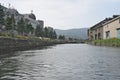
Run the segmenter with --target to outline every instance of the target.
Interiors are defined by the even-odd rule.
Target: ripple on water
[[[12,55],[7,55],[1,58],[0,63],[0,80],[43,80],[120,80],[120,49],[103,47],[97,47],[84,44],[66,44],[64,45],[60,45],[46,49],[40,50],[39,50],[19,51]]]

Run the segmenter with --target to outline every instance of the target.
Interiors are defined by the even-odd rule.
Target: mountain
[[[65,30],[55,29],[55,30],[58,36],[59,35],[65,35],[66,37],[70,37],[78,39],[87,39],[87,32],[88,28],[81,28],[77,29],[71,29]]]

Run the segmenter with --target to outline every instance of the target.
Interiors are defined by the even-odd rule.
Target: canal
[[[12,53],[1,53],[0,56],[0,80],[120,80],[120,48],[104,47],[95,46],[84,44],[63,44],[61,45],[51,46],[38,50],[19,51]]]

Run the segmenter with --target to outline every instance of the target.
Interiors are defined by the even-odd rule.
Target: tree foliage
[[[47,27],[45,27],[44,30],[44,37],[49,37],[49,31]]]
[[[34,29],[30,23],[26,25],[27,30],[27,34],[31,33],[32,35],[34,33]]]
[[[65,36],[63,35],[59,35],[59,39],[61,40],[65,40]]]
[[[25,22],[23,18],[22,17],[20,21],[18,21],[17,26],[17,30],[19,34],[24,35],[33,34],[34,32],[34,28],[33,28],[31,23]]]
[[[35,34],[35,36],[40,37],[45,37],[53,39],[56,39],[57,37],[57,35],[54,29],[49,27],[44,27],[46,28],[41,27],[41,25],[37,25],[35,30],[34,28],[33,28],[31,23],[27,21],[23,18],[22,17],[19,21],[17,20],[16,22],[15,16],[13,13],[11,16],[11,14],[7,16],[8,15],[5,16],[3,8],[3,7],[0,3],[0,28],[1,26],[1,25],[5,25],[5,30],[10,31],[14,31],[14,30],[18,32],[18,34],[22,35]],[[3,19],[6,18],[5,20]]]
[[[0,24],[3,25],[4,23],[4,13],[1,3],[0,5]]]
[[[14,15],[10,15],[12,16],[8,16],[5,21],[4,24],[5,22],[5,29],[8,30],[16,30],[16,23],[14,17]]]
[[[25,23],[22,17],[21,19],[17,24],[17,30],[19,34],[24,35],[25,29]]]
[[[44,30],[44,37],[47,37],[53,39],[57,39],[57,35],[54,29],[50,29],[47,27],[45,27]]]
[[[5,23],[5,29],[8,30],[12,30],[12,18],[11,17],[7,17]]]
[[[16,24],[16,23],[13,13],[11,16],[11,20],[12,24],[11,22],[12,26],[12,29],[15,30],[17,29]]]
[[[50,38],[55,39],[57,38],[57,34],[56,34],[55,30],[52,30],[48,33],[50,34]]]
[[[39,25],[37,25],[35,31],[35,36],[39,37],[43,37],[44,32],[43,34],[43,28]]]

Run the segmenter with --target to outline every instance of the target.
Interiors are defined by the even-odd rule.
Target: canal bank
[[[2,38],[4,37],[0,38],[0,53],[5,52],[13,51],[17,51],[20,50],[18,51],[25,50],[34,49],[41,48],[45,46],[48,46],[58,44],[62,44],[67,43],[65,41],[53,40],[38,39],[37,38],[35,39],[36,38],[32,39],[25,39],[11,38]]]
[[[110,39],[100,40],[88,41],[88,44],[90,44],[98,46],[102,46],[115,47],[120,47],[120,39],[114,38]]]

